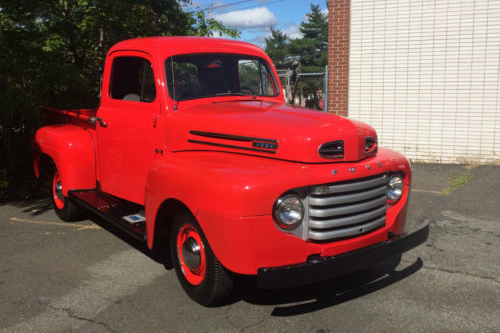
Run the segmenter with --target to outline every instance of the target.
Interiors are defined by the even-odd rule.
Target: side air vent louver
[[[377,139],[376,137],[366,137],[365,140],[365,154],[367,155],[371,155],[376,153],[378,148],[378,144]]]
[[[342,140],[336,140],[338,141],[334,141],[326,143],[321,145],[319,149],[319,155],[324,158],[335,159],[339,159],[344,157],[344,141]]]

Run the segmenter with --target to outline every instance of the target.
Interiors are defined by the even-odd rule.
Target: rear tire
[[[64,221],[69,222],[80,220],[84,214],[84,209],[74,204],[69,197],[64,196],[61,182],[59,174],[56,168],[53,176],[51,184],[51,197],[52,203],[54,210],[60,219]]]
[[[199,303],[205,306],[211,306],[220,304],[227,300],[231,294],[233,286],[233,281],[219,261],[218,261],[210,247],[202,231],[195,219],[189,212],[184,211],[176,214],[173,219],[171,237],[170,236],[171,259],[180,283],[190,298]]]

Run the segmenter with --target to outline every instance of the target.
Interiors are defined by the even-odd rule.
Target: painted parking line
[[[429,193],[434,194],[440,194],[440,191],[424,190],[415,189],[411,189],[411,192]]]
[[[64,227],[68,227],[72,228],[77,231],[83,230],[94,229],[102,229],[101,227],[95,224],[87,225],[80,225],[71,223],[55,222],[41,221],[26,219],[19,218],[15,217],[12,217],[8,220],[12,222],[17,222],[33,224]]]
[[[163,267],[136,250],[128,250],[113,255],[102,261],[87,268],[92,274],[91,278],[83,281],[69,293],[57,299],[49,300],[45,312],[1,331],[6,333],[17,332],[65,332],[79,328],[83,325],[87,325],[85,329],[91,332],[96,331],[99,325],[101,330],[110,330],[105,323],[101,323],[92,319],[115,301],[133,293],[139,288],[152,283],[154,279],[167,273]]]

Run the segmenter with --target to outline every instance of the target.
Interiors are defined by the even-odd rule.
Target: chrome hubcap
[[[57,181],[55,185],[55,192],[56,196],[59,200],[63,200],[64,196],[63,195],[61,182],[59,181]]]
[[[195,271],[200,267],[201,263],[201,253],[199,244],[194,239],[190,237],[184,243],[182,249],[182,254],[184,261],[186,265],[191,271]]]

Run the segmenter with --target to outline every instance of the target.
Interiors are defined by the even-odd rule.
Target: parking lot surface
[[[413,167],[414,175],[408,221],[411,226],[428,219],[431,223],[431,233],[426,243],[404,255],[401,261],[394,259],[377,265],[371,269],[314,285],[279,291],[256,290],[249,281],[242,281],[230,304],[207,309],[190,300],[179,285],[173,270],[166,270],[156,257],[141,244],[116,231],[104,222],[94,217],[81,222],[67,223],[58,220],[46,199],[5,204],[0,207],[0,332],[316,332],[500,332],[500,167],[417,164]]]

